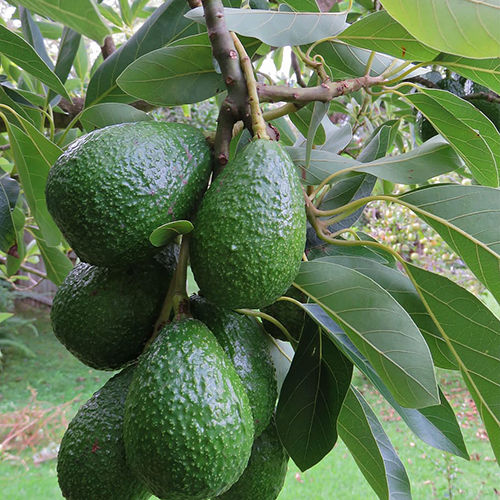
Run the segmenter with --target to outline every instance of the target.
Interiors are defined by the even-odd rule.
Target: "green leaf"
[[[76,56],[73,63],[74,68],[76,73],[78,77],[82,82],[86,80],[89,63],[85,43],[83,39],[81,39],[79,45]]]
[[[451,2],[444,2],[440,0],[420,0],[416,2],[412,0],[381,0],[382,4],[389,14],[401,24],[417,39],[436,50],[461,56],[477,58],[491,58],[500,56],[500,31],[498,27],[500,16],[500,5],[498,0],[475,1],[467,0],[455,0]]]
[[[198,33],[201,29],[193,22],[183,17],[189,8],[187,2],[168,0],[159,7],[155,11],[130,39],[102,63],[94,73],[89,83],[87,91],[85,105],[89,106],[98,102],[109,101],[132,102],[133,98],[125,94],[116,84],[116,79],[128,65],[141,56],[166,45],[179,38]]]
[[[438,404],[439,399],[432,361],[428,346],[417,327],[408,314],[389,293],[372,280],[356,271],[340,265],[329,262],[310,261],[303,262],[294,284],[315,302],[319,304],[328,314],[347,334],[353,343],[370,362],[401,405],[417,408]]]
[[[461,431],[452,408],[440,390],[440,404],[420,409],[406,408],[399,404],[367,359],[361,354],[348,337],[321,307],[315,304],[302,304],[303,309],[329,334],[338,347],[373,384],[386,400],[392,405],[415,435],[428,444],[436,448],[456,455],[462,458],[468,459],[468,454]]]
[[[369,173],[382,179],[401,184],[423,184],[429,179],[434,177],[457,169],[462,166],[462,162],[453,149],[447,142],[437,135],[422,145],[408,152],[394,156],[388,156],[364,164],[360,164],[358,171]]]
[[[109,30],[99,15],[96,5],[93,0],[19,0],[19,3],[33,11],[55,21],[60,22],[66,26],[96,41],[101,45],[105,36],[109,34]]]
[[[35,50],[37,53],[50,69],[53,69],[53,63],[48,54],[45,45],[43,37],[38,26],[35,22],[29,10],[21,6],[19,9],[19,15],[21,22],[22,31],[25,39]]]
[[[131,96],[157,105],[172,106],[198,102],[209,98],[225,89],[225,85],[221,74],[216,72],[212,60],[212,49],[206,33],[185,38],[166,47],[155,50],[141,57],[128,66],[122,74],[118,77],[117,82],[121,89]]]
[[[461,75],[487,87],[500,95],[500,58],[490,59],[473,59],[456,56],[448,54],[441,54],[435,60],[435,62]]]
[[[271,121],[271,125],[277,128],[279,132],[280,136],[280,144],[287,146],[291,146],[296,142],[296,137],[294,132],[288,121],[285,117],[280,117]]]
[[[397,498],[402,500],[411,498],[410,484],[406,471],[393,446],[374,413],[362,396],[353,386],[349,391],[344,402],[338,421],[338,429],[339,435],[348,448],[361,471],[372,488],[380,499],[388,500]]]
[[[116,124],[151,120],[152,118],[148,114],[129,105],[120,103],[101,103],[85,108],[80,118],[80,122],[87,132],[110,125]]]
[[[295,11],[310,12],[316,12],[320,11],[319,7],[315,0],[285,0],[284,4],[285,3]]]
[[[119,0],[120,9],[121,15],[123,20],[127,26],[131,26],[132,24],[132,14],[131,9],[129,4],[129,0]]]
[[[24,108],[11,98],[15,97],[9,88],[2,85],[0,85],[0,103],[5,105],[12,109],[15,113],[10,111],[4,107],[1,108],[1,113],[5,115],[8,120],[13,123],[19,123],[18,121],[17,114],[29,120],[29,118]]]
[[[13,313],[4,312],[0,312],[0,323],[4,321],[13,316]]]
[[[59,46],[59,50],[55,68],[55,72],[62,82],[65,82],[69,74],[74,61],[80,46],[81,38],[82,40],[81,34],[69,28],[65,27],[63,31]]]
[[[496,457],[500,459],[500,320],[478,299],[471,293],[444,277],[422,269],[407,263],[405,267],[415,284],[429,312],[433,317],[461,369],[462,375],[473,398],[488,433],[491,445]]]
[[[26,71],[44,83],[53,90],[69,99],[69,97],[62,83],[46,63],[25,40],[2,25],[0,23],[0,52]]]
[[[112,24],[119,28],[123,28],[123,21],[119,14],[109,5],[103,3],[98,4],[98,9],[103,18],[110,22]]]
[[[293,46],[307,44],[334,35],[344,28],[347,13],[311,13],[241,9],[225,8],[224,13],[226,24],[229,30],[245,36],[256,38],[269,45],[275,47]],[[199,7],[189,11],[185,16],[199,23],[205,23],[203,8]]]
[[[13,218],[13,211],[16,205],[20,190],[19,185],[16,181],[5,174],[0,177],[0,251],[7,252],[16,241],[16,230]]]
[[[48,279],[58,286],[62,283],[64,279],[73,267],[71,260],[58,248],[54,246],[48,246],[45,241],[40,231],[36,230],[32,230],[37,242],[37,244],[44,262]]]
[[[303,136],[307,138],[310,127],[311,122],[313,117],[314,103],[309,103],[309,104],[301,108],[296,112],[289,115],[289,117],[292,122]],[[316,145],[320,145],[324,143],[326,139],[326,136],[324,128],[320,123],[316,130],[313,143]],[[305,154],[304,159],[304,163],[306,156],[306,148],[303,148]]]
[[[55,246],[61,241],[61,234],[48,211],[45,198],[45,186],[49,170],[62,152],[59,148],[42,134],[26,120],[21,119],[24,130],[11,123],[8,124],[8,132],[16,167],[20,177],[22,188],[31,211],[48,245]]]
[[[404,96],[407,100],[427,117],[437,131],[448,140],[450,144],[463,159],[478,182],[484,185],[496,187],[500,186],[500,134],[491,121],[472,104],[456,96],[450,92],[442,90],[420,88],[418,93]]]
[[[352,365],[328,338],[322,335],[321,330],[314,324],[314,328],[304,329],[296,352],[280,393],[276,415],[276,424],[280,438],[288,453],[299,468],[303,471],[318,463],[333,447],[337,440],[337,419],[352,377]]]
[[[329,107],[329,103],[315,102],[313,104],[311,117],[308,128],[306,138],[307,138],[306,147],[306,160],[305,165],[307,169],[309,165],[311,157],[311,153],[313,146],[315,142],[316,134],[320,126],[321,122],[326,115],[328,111]],[[326,142],[326,135],[325,139],[322,143]]]
[[[171,242],[173,238],[180,234],[187,234],[193,230],[194,228],[193,224],[187,220],[177,220],[165,224],[155,229],[151,234],[149,238],[150,241],[154,246],[159,247],[163,246]]]
[[[336,37],[337,39],[343,41],[348,44],[378,52],[384,53],[401,59],[415,61],[431,61],[439,54],[440,50],[435,50],[423,44],[416,39],[402,26],[396,21],[385,11],[380,11],[362,18],[350,26]]]
[[[492,293],[500,302],[500,224],[498,223],[500,215],[500,190],[481,186],[443,185],[431,185],[402,195],[398,198],[403,202],[421,218],[438,232],[448,244],[464,261],[470,269],[477,277]]]

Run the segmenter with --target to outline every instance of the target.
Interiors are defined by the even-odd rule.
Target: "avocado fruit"
[[[109,267],[121,267],[153,256],[159,249],[150,244],[149,237],[153,230],[168,222],[190,218],[207,184],[211,169],[210,150],[201,131],[183,124],[148,121],[112,125],[89,133],[75,140],[59,158],[49,173],[46,188],[46,195],[48,210],[70,245],[81,260],[94,265]]]
[[[275,423],[273,418],[266,429],[254,442],[250,459],[246,468],[239,480],[225,493],[216,498],[222,500],[275,500],[283,487],[287,471],[287,466],[289,457],[279,438]]]
[[[69,500],[145,500],[151,496],[145,485],[133,475],[126,462],[123,438],[123,420],[125,399],[133,376],[133,367],[129,367],[113,377],[84,404],[70,423],[62,439],[58,455],[57,470],[59,484],[64,497]]]
[[[306,319],[307,313],[302,309],[293,303],[288,301],[277,301],[266,307],[261,309],[262,312],[273,317],[281,323],[288,331],[294,340],[298,342]],[[262,322],[267,333],[279,340],[288,341],[283,331],[271,322],[263,319]],[[290,297],[302,303],[307,303],[307,296],[292,285],[283,295]]]
[[[204,324],[194,319],[184,319],[167,325],[139,359],[125,404],[124,437],[127,460],[132,470],[156,496],[162,499],[181,500],[200,500],[220,495],[238,480],[246,466],[251,452],[254,434],[253,419],[246,391],[234,367],[214,336]]]
[[[277,387],[276,374],[270,351],[270,346],[266,339],[267,335],[262,327],[255,319],[233,311],[215,306],[202,297],[194,295],[190,300],[191,311],[195,318],[203,322],[215,336],[222,348],[233,364],[247,392],[252,412],[256,438],[267,426],[272,416],[277,401]]]
[[[58,339],[71,353],[88,366],[103,370],[116,370],[136,359],[142,351],[152,332],[172,276],[172,269],[154,261],[120,269],[113,269],[82,263],[77,264],[59,287],[53,301],[51,320],[54,333]]]
[[[251,142],[235,156],[215,179],[206,193],[195,218],[190,247],[191,266],[202,295],[215,304],[229,309],[244,308],[260,308],[271,304],[288,289],[297,273],[305,246],[306,222],[303,193],[298,174],[290,158],[278,143],[262,139],[258,139]]]
[[[486,87],[473,82],[471,86],[471,93],[479,95],[476,97],[471,97],[468,101],[472,104],[485,115],[486,115],[500,132],[500,102],[496,101],[496,100],[481,96],[480,94],[486,94],[494,98],[498,98],[498,95],[494,93]]]

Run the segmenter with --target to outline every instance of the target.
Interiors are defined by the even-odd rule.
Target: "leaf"
[[[59,148],[25,120],[21,119],[24,130],[11,123],[8,124],[8,132],[16,167],[20,177],[22,187],[31,211],[48,245],[55,246],[61,241],[61,234],[48,211],[45,198],[45,185],[50,168],[62,152]]]
[[[69,28],[64,27],[59,47],[59,51],[55,68],[55,72],[62,82],[66,82],[68,76],[80,46],[81,38],[81,34]]]
[[[13,316],[13,313],[4,312],[0,312],[0,323],[4,321]]]
[[[450,145],[440,136],[436,136],[427,141],[421,146],[415,148],[407,153],[400,154],[395,156],[388,156],[364,164],[360,164],[358,171],[369,173],[382,179],[401,184],[423,184],[429,179],[434,177],[457,169],[462,166],[461,160]]]
[[[305,165],[307,169],[309,166],[311,157],[311,153],[318,129],[329,108],[329,103],[315,102],[313,104],[311,117],[309,125],[307,132],[306,155],[306,160]]]
[[[61,285],[66,276],[72,270],[73,265],[70,259],[58,248],[54,246],[48,246],[45,241],[40,231],[36,230],[32,230],[37,242],[37,244],[44,262],[48,279],[52,281],[57,286]]]
[[[347,13],[310,13],[247,9],[224,8],[224,13],[226,24],[229,30],[245,36],[256,38],[269,45],[275,47],[293,46],[307,44],[334,35],[344,28]],[[203,8],[199,7],[187,12],[186,17],[200,23],[205,23]]]
[[[434,185],[418,189],[399,196],[400,200],[428,224],[435,229],[458,255],[462,258],[469,268],[477,277],[492,293],[500,302],[500,227],[498,223],[500,215],[500,190],[481,186],[443,185]]]
[[[128,41],[104,61],[93,74],[88,86],[85,104],[87,107],[98,102],[109,101],[130,102],[134,99],[125,94],[116,84],[116,79],[128,65],[141,56],[166,45],[179,38],[198,33],[200,29],[194,22],[184,18],[184,13],[190,9],[186,1],[168,0],[159,7],[155,11]]]
[[[435,49],[444,52],[461,56],[479,58],[491,58],[500,56],[500,32],[497,27],[500,16],[500,5],[497,0],[474,1],[468,0],[455,0],[451,2],[444,2],[440,0],[419,0],[418,3],[411,0],[381,0],[382,4],[389,14],[408,30],[415,38]]]
[[[109,30],[100,17],[96,6],[93,0],[19,0],[18,3],[37,13],[56,21],[60,22],[66,26],[96,41],[101,45],[105,36],[109,34]]]
[[[292,146],[296,141],[296,137],[294,132],[288,121],[285,117],[280,117],[271,121],[271,125],[277,128],[279,132],[280,136],[279,140],[282,145],[288,146]]]
[[[53,90],[69,99],[70,99],[62,83],[59,79],[36,52],[25,40],[2,25],[0,23],[0,52],[23,69],[44,83]]]
[[[413,280],[429,312],[433,317],[461,369],[462,375],[473,398],[488,433],[491,445],[496,457],[500,458],[500,320],[478,299],[471,293],[444,277],[422,269],[407,263],[405,267]]]
[[[348,44],[367,49],[372,51],[384,53],[401,59],[421,62],[431,61],[439,54],[440,50],[435,50],[421,43],[396,21],[385,11],[378,11],[360,19],[335,37]]]
[[[151,234],[149,238],[150,242],[156,247],[160,247],[165,245],[172,241],[173,238],[180,234],[187,234],[193,230],[194,228],[193,224],[187,220],[177,220],[165,224],[155,229]]]
[[[0,251],[7,252],[16,241],[16,230],[13,218],[13,211],[16,205],[20,190],[19,185],[16,181],[5,174],[0,177]]]
[[[436,448],[456,455],[467,460],[469,456],[459,426],[452,408],[440,390],[440,404],[419,409],[407,408],[401,406],[365,357],[361,354],[348,337],[321,307],[315,304],[302,304],[303,309],[329,334],[338,347],[372,383],[375,387],[399,414],[415,435],[428,444]]]
[[[500,186],[500,134],[491,121],[472,104],[456,96],[450,92],[442,90],[420,88],[418,93],[404,96],[407,100],[427,117],[437,131],[448,140],[450,144],[463,159],[471,171],[475,179],[481,184],[496,187]]]
[[[24,37],[29,44],[34,48],[37,53],[50,69],[53,69],[53,64],[46,50],[43,37],[38,26],[35,22],[29,10],[21,6],[19,9],[19,16],[21,21],[21,25]]]
[[[351,141],[353,136],[351,127],[349,123],[341,126],[332,125],[329,129],[326,140],[321,146],[320,149],[333,153],[337,153],[341,151],[348,146]]]
[[[395,450],[372,409],[357,390],[353,386],[348,392],[341,411],[338,422],[338,429],[339,435],[348,448],[361,471],[372,488],[380,499],[411,499],[410,483],[404,467]]]
[[[311,261],[302,263],[294,285],[324,309],[328,314],[347,334],[352,342],[370,362],[399,403],[408,407],[418,408],[438,404],[439,399],[432,360],[428,347],[420,332],[408,314],[389,293],[372,280],[356,271],[340,265],[329,262]]]
[[[289,117],[292,122],[301,134],[305,137],[307,137],[309,132],[311,122],[313,118],[314,103],[309,103],[309,104],[301,108],[296,112],[289,115]],[[319,124],[316,130],[314,137],[314,144],[319,145],[324,143],[326,139],[326,134],[323,126]]]
[[[161,106],[173,106],[198,102],[209,98],[225,89],[225,85],[221,74],[216,72],[212,60],[212,50],[207,33],[185,38],[166,47],[155,50],[141,57],[128,66],[122,74],[118,77],[117,82],[121,89],[131,96]]]
[[[285,3],[295,11],[310,12],[317,12],[320,10],[315,0],[285,0]]]
[[[320,329],[316,327],[304,329],[296,352],[280,393],[276,415],[276,424],[281,441],[296,465],[303,471],[318,463],[333,447],[337,440],[337,419],[352,377],[352,365],[341,353],[329,339],[323,336]]]
[[[148,114],[129,105],[120,103],[101,103],[85,108],[80,118],[80,122],[87,132],[110,125],[122,123],[144,121],[153,119]]]

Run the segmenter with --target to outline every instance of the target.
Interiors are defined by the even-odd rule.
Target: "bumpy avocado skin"
[[[150,233],[161,224],[180,219],[189,219],[207,183],[211,168],[210,152],[203,135],[199,130],[184,124],[142,121],[143,122],[112,125],[92,132],[74,141],[56,162],[49,174],[46,191],[48,209],[67,240],[81,260],[98,266],[119,267],[153,256],[158,250],[149,241]]]
[[[172,275],[172,269],[155,262],[151,262],[124,269],[113,269],[94,266],[84,263],[77,264],[60,286],[54,298],[51,313],[51,319],[54,333],[58,339],[74,356],[87,365],[97,369],[108,370],[119,369],[139,356],[146,342],[151,335]]]
[[[263,329],[254,319],[227,309],[215,306],[203,298],[195,295],[191,297],[190,304],[193,315],[205,324],[215,336],[234,366],[247,392],[252,412],[255,430],[255,437],[261,434],[267,426],[272,416],[276,404],[277,394],[277,384],[275,370],[266,333]]]
[[[289,457],[279,439],[275,423],[273,419],[263,433],[254,442],[250,459],[246,469],[238,481],[225,493],[216,498],[223,500],[275,500],[283,487],[287,471],[287,466]]]
[[[239,153],[225,168],[212,184],[203,199],[195,220],[191,241],[191,264],[195,278],[204,296],[217,305],[231,309],[240,308],[260,308],[270,304],[285,292],[296,276],[305,244],[306,223],[303,194],[298,176],[293,163],[278,143],[264,140],[255,140]]]
[[[285,327],[294,339],[299,341],[304,324],[307,315],[303,309],[288,301],[278,301],[262,309],[262,312],[271,315]],[[288,340],[280,329],[272,323],[263,318],[263,324],[265,329],[270,335],[279,340],[288,341]],[[293,298],[303,303],[307,302],[307,296],[292,285],[283,295]]]
[[[145,500],[151,496],[144,484],[134,476],[126,463],[122,432],[125,399],[133,376],[133,367],[129,367],[112,378],[83,405],[69,425],[62,439],[58,456],[57,470],[59,483],[63,496],[69,500]]]
[[[239,478],[246,466],[251,452],[254,433],[253,421],[247,394],[233,366],[214,336],[205,325],[195,319],[186,319],[166,326],[144,354],[138,363],[125,405],[124,436],[127,459],[131,468],[157,497],[170,500],[200,500],[216,496],[224,492]]]

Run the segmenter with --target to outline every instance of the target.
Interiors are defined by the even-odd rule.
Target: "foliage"
[[[111,124],[155,118],[177,120],[176,111],[152,108],[181,105],[184,114],[207,108],[188,105],[210,98],[221,107],[216,132],[207,133],[214,146],[216,173],[249,140],[250,114],[257,134],[261,102],[263,118],[273,124],[302,178],[307,198],[308,231],[307,256],[294,283],[308,298],[306,303],[298,303],[318,325],[317,331],[302,336],[278,406],[278,431],[294,462],[305,469],[319,462],[341,437],[379,498],[410,497],[409,477],[368,403],[350,380],[353,365],[364,373],[416,434],[429,444],[463,458],[468,456],[457,421],[436,379],[434,367],[453,369],[463,377],[479,411],[496,457],[500,458],[500,342],[500,319],[494,313],[500,300],[500,135],[493,122],[474,104],[474,94],[457,95],[436,85],[445,75],[482,85],[481,97],[498,104],[500,88],[500,44],[495,23],[497,4],[459,0],[452,4],[425,0],[416,5],[415,1],[337,1],[330,12],[320,12],[315,1],[291,0],[265,5],[266,9],[238,9],[240,2],[224,1],[226,25],[239,36],[235,47],[226,29],[209,13],[222,5],[212,0],[189,12],[188,3],[169,0],[155,10],[145,1],[110,3],[91,0],[61,1],[55,9],[44,0],[20,0],[6,26],[0,24],[0,117],[3,121],[0,204],[0,270],[4,279],[26,289],[47,278],[59,284],[71,267],[68,245],[46,209],[45,184],[49,170],[68,143],[82,133]],[[426,118],[439,135],[423,143],[416,132],[417,111]],[[212,129],[214,108],[194,116],[202,128]],[[370,451],[361,454],[358,440],[349,438],[349,432],[365,436]],[[290,72],[280,73],[284,54],[291,56]],[[102,56],[97,56],[87,37],[102,44]],[[160,245],[170,228],[164,228],[152,238]],[[302,415],[293,429],[287,425],[289,414]],[[491,309],[473,293],[487,294]],[[32,267],[41,257],[47,273]],[[112,47],[111,32],[120,45],[114,53]],[[247,83],[253,107],[248,109]],[[319,432],[326,421],[331,431]],[[311,392],[298,390],[301,381]],[[243,64],[240,70],[236,47]]]

